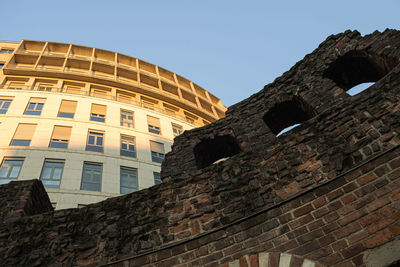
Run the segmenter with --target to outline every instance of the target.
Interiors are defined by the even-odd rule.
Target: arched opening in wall
[[[217,136],[214,138],[209,138],[201,140],[201,142],[195,146],[193,151],[194,153],[196,164],[198,169],[204,168],[216,162],[225,158],[230,157],[239,153],[240,152],[240,148],[237,141],[233,136],[227,135]]]
[[[382,78],[394,68],[397,64],[397,60],[393,58],[385,57],[363,51],[351,51],[340,57],[328,67],[323,76],[330,79],[343,89],[346,90],[349,95],[354,95],[359,93],[369,87],[374,83]],[[358,88],[354,88],[359,85],[361,86]]]
[[[280,103],[276,105],[272,108],[264,115],[263,119],[266,124],[275,135],[278,136],[283,133],[292,129],[293,128],[310,119],[316,115],[316,113],[312,107],[298,96],[294,96],[291,100]]]

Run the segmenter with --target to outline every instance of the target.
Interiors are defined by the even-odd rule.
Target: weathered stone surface
[[[12,222],[17,221],[24,216],[39,214],[50,211],[54,211],[48,196],[42,184],[39,180],[30,180],[18,182],[13,181],[8,184],[0,186],[0,220],[1,224],[6,225]]]
[[[227,263],[256,264],[254,259],[258,253],[268,253],[270,262],[278,262],[283,253],[291,254],[294,262],[313,262],[324,265],[359,266],[363,264],[363,253],[393,240],[399,235],[400,145],[400,31],[387,30],[362,37],[357,31],[329,36],[316,50],[258,93],[229,108],[226,117],[207,126],[186,132],[175,139],[172,150],[166,157],[162,169],[163,184],[131,194],[108,200],[82,208],[43,213],[21,213],[20,217],[3,223],[0,230],[0,261],[7,265],[32,266],[58,264],[62,266],[82,265],[95,266],[213,266]],[[345,91],[353,86],[368,81],[377,82],[358,95],[350,96]],[[294,123],[303,123],[296,128],[277,137],[278,131]],[[1,208],[2,219],[14,211]],[[0,186],[1,195],[5,190],[6,186]],[[16,188],[25,186],[17,182]]]

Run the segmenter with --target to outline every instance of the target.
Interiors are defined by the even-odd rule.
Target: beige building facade
[[[56,209],[73,208],[100,201],[106,198],[128,193],[152,186],[161,181],[159,175],[162,160],[171,147],[174,137],[189,129],[207,124],[224,116],[226,108],[217,97],[190,81],[172,72],[147,62],[115,52],[83,46],[61,43],[24,40],[18,43],[0,42],[0,185],[9,181],[38,178],[42,180]]]

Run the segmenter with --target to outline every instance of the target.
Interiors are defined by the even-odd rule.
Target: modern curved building
[[[162,160],[171,147],[174,138],[185,130],[205,125],[224,116],[226,108],[218,98],[194,83],[170,71],[142,60],[118,53],[95,48],[63,43],[24,40],[18,43],[0,41],[0,184],[6,183],[12,180],[41,179],[55,208],[60,209],[77,207],[100,201],[106,198],[139,190],[161,182],[159,174]]]

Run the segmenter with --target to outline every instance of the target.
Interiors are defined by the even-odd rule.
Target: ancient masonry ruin
[[[226,117],[204,127],[188,131],[176,138],[172,151],[166,157],[162,170],[163,183],[148,189],[108,200],[82,208],[53,211],[42,185],[38,180],[15,182],[0,186],[0,265],[5,266],[259,266],[398,266],[400,255],[400,32],[393,29],[362,36],[357,31],[349,31],[329,37],[314,51],[273,82],[249,98],[229,108]],[[356,96],[347,95],[346,90],[365,81],[376,83]],[[298,127],[277,137],[281,129],[296,123],[302,123]]]

